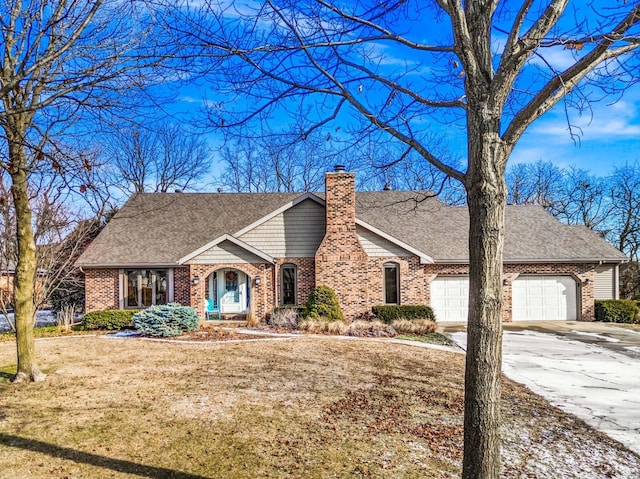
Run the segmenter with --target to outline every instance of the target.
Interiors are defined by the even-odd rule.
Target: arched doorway
[[[249,307],[249,283],[247,274],[239,270],[231,268],[224,268],[213,272],[207,277],[205,291],[205,297],[209,303],[207,316],[213,316],[217,314],[219,318],[222,314],[247,314]]]

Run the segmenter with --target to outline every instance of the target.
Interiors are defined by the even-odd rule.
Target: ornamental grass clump
[[[182,306],[178,303],[171,303],[169,304],[152,306],[135,314],[132,320],[132,325],[145,336],[160,337],[170,337],[182,335],[183,333],[195,330],[198,326],[200,321],[193,307]]]
[[[398,334],[405,334],[423,336],[436,332],[436,322],[429,320],[396,320],[391,323],[392,328],[396,330]]]
[[[296,329],[301,317],[300,308],[294,308],[280,307],[274,309],[269,321],[270,325],[277,328]]]
[[[344,321],[344,316],[337,297],[334,291],[328,286],[317,286],[311,293],[308,298],[306,305],[306,317],[313,319],[322,319],[326,321]]]
[[[343,335],[348,327],[343,321],[329,321],[322,319],[308,319],[301,321],[298,325],[298,329],[306,332],[312,334]]]
[[[348,325],[344,335],[358,337],[394,337],[397,333],[393,327],[380,321],[354,321]]]

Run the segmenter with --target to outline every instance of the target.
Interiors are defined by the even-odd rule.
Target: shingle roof
[[[119,266],[170,265],[224,234],[233,234],[300,196],[296,193],[237,194],[228,193],[156,193],[134,195],[114,217],[79,259],[78,264],[84,267],[99,266]],[[398,191],[358,192],[356,196],[357,218],[430,256],[439,263],[468,261],[468,212],[466,207],[449,207],[424,192]],[[506,234],[504,258],[505,262],[565,262],[625,261],[626,257],[598,235],[587,228],[563,225],[539,206],[508,206],[506,214]]]
[[[84,267],[101,266],[173,265],[181,258],[224,234],[232,234],[300,196],[298,193],[238,194],[218,193],[150,193],[132,196],[79,258],[77,264]]]
[[[436,198],[428,196],[426,192],[388,192],[358,192],[357,201],[357,217],[427,254],[440,263],[468,261],[468,237],[469,217],[467,206],[453,207],[444,205]],[[566,261],[570,262],[605,261],[621,262],[627,259],[625,255],[605,241],[601,236],[586,227],[568,226],[561,223],[539,206],[507,206],[504,262],[517,262]]]

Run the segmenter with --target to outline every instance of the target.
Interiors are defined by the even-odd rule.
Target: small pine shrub
[[[300,310],[302,308],[289,308],[282,307],[278,308],[275,308],[270,318],[270,325],[275,327],[295,329],[298,327],[298,323],[301,317]]]
[[[348,336],[363,337],[394,337],[397,333],[393,327],[380,321],[354,321],[348,325],[344,335]]]
[[[317,286],[311,293],[308,298],[306,305],[306,317],[316,319],[323,319],[327,321],[344,321],[344,316],[337,297],[333,289],[327,286]]]
[[[429,320],[396,320],[391,323],[392,328],[396,330],[398,334],[405,334],[423,336],[436,332],[436,322]]]
[[[435,321],[435,315],[429,306],[421,305],[381,305],[372,307],[372,312],[377,319],[387,324],[391,324],[393,321],[402,319],[407,320],[430,320]]]
[[[597,321],[621,323],[635,323],[640,309],[634,300],[595,300],[595,317]]]
[[[82,319],[82,328],[86,330],[118,330],[132,326],[132,317],[141,310],[100,310],[85,314]]]
[[[152,306],[135,314],[132,320],[133,326],[140,331],[143,335],[157,337],[167,337],[178,336],[186,332],[195,330],[198,326],[200,321],[193,307],[182,306],[178,303],[171,303],[169,304]]]
[[[342,321],[331,321],[312,319],[307,319],[299,322],[298,327],[299,330],[312,334],[343,335],[347,329],[347,325]]]

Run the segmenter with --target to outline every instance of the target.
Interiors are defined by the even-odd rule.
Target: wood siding
[[[212,264],[239,263],[243,264],[250,263],[263,263],[266,261],[259,257],[237,245],[229,241],[224,241],[188,261],[188,264]]]
[[[616,299],[615,282],[615,265],[609,264],[604,264],[595,268],[594,289],[595,299]]]
[[[317,250],[325,234],[325,208],[312,200],[308,199],[302,202],[242,235],[239,239],[271,256],[279,258],[288,257],[295,257],[299,258],[314,257]]]
[[[364,228],[357,226],[356,229],[360,243],[369,257],[387,257],[410,256],[413,255],[397,245],[378,235]]]

